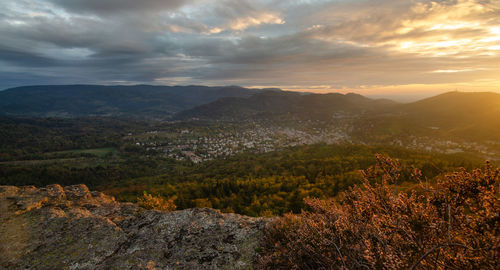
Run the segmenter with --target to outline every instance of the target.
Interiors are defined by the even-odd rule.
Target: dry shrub
[[[154,196],[145,192],[144,191],[143,196],[137,198],[138,204],[140,206],[146,209],[151,209],[169,212],[176,210],[177,206],[175,205],[174,200],[175,198],[166,199],[160,196]]]
[[[304,211],[299,215],[288,214],[270,224],[267,230],[259,263],[260,269],[500,269],[499,246],[500,205],[498,190],[500,169],[493,169],[488,162],[484,170],[477,169],[470,173],[463,170],[450,174],[439,180],[436,186],[428,189],[422,185],[422,192],[405,193],[396,191],[395,186],[400,176],[400,166],[396,161],[379,155],[377,166],[363,172],[364,183],[360,186],[350,189],[341,201],[312,199],[306,199],[306,204],[310,207],[311,211]],[[413,177],[419,180],[421,176],[420,170],[415,170]]]

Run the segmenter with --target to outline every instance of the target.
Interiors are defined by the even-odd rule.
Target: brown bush
[[[151,209],[170,212],[176,210],[177,207],[174,202],[174,198],[168,199],[168,200],[162,197],[158,196],[154,196],[145,192],[144,191],[143,196],[137,198],[138,204],[140,206],[146,209]]]
[[[303,212],[299,215],[288,214],[270,224],[267,230],[259,263],[260,269],[500,269],[499,247],[500,207],[498,189],[500,169],[493,169],[488,162],[484,170],[477,169],[470,173],[463,170],[450,174],[439,180],[435,187],[428,188],[422,185],[421,192],[414,191],[410,193],[398,192],[395,188],[400,176],[400,166],[395,160],[377,155],[378,165],[362,173],[364,180],[362,186],[351,188],[340,201],[331,200],[305,199],[311,210]],[[419,170],[415,170],[413,177],[420,181],[421,174]]]

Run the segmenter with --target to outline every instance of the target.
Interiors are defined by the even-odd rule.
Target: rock
[[[134,204],[117,202],[111,197],[99,192],[92,192],[84,185],[62,187],[58,185],[51,185],[44,188],[26,187],[0,186],[0,269],[252,269],[262,231],[269,220],[264,218],[254,218],[233,214],[224,214],[217,210],[205,208],[188,209],[169,213],[143,209]]]

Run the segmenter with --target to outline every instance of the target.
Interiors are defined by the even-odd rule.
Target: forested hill
[[[248,97],[262,90],[248,89],[236,86],[218,87],[196,86],[156,86],[146,85],[124,86],[80,85],[48,85],[46,86],[31,86],[12,88],[0,92],[0,115],[45,117],[50,116],[62,117],[95,116],[121,116],[156,117],[161,118],[183,110],[211,102],[223,97]]]
[[[334,93],[326,94],[306,94],[290,92],[262,92],[247,98],[243,97],[239,97],[223,98],[211,103],[200,106],[180,113],[175,116],[179,119],[188,119],[199,118],[223,120],[241,119],[243,117],[252,117],[263,118],[289,116],[297,118],[304,118],[329,119],[335,114],[347,113],[374,112],[389,111],[397,107],[397,103],[389,100],[376,100],[365,97],[361,95],[351,93],[347,94]]]
[[[500,131],[500,94],[489,92],[474,93],[468,92],[450,92],[443,94],[412,103],[407,105],[403,108],[403,112],[407,115],[408,121],[413,123],[436,127],[442,130],[447,130],[454,135],[466,136],[471,139],[486,138],[492,140],[498,140],[500,137],[499,133]]]

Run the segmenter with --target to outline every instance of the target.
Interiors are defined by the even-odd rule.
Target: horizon
[[[172,1],[147,0],[142,2],[109,0],[37,1],[20,1],[0,3],[0,36],[0,89],[26,85],[68,84],[131,85],[139,84],[162,85],[237,85],[248,88],[278,88],[288,91],[323,93],[336,92],[343,93],[352,92],[367,96],[389,97],[406,101],[420,99],[451,91],[476,92],[500,92],[500,19],[500,2],[476,0],[438,1],[407,1],[385,0],[375,1],[315,0],[286,2],[273,0],[245,1],[184,0]]]

